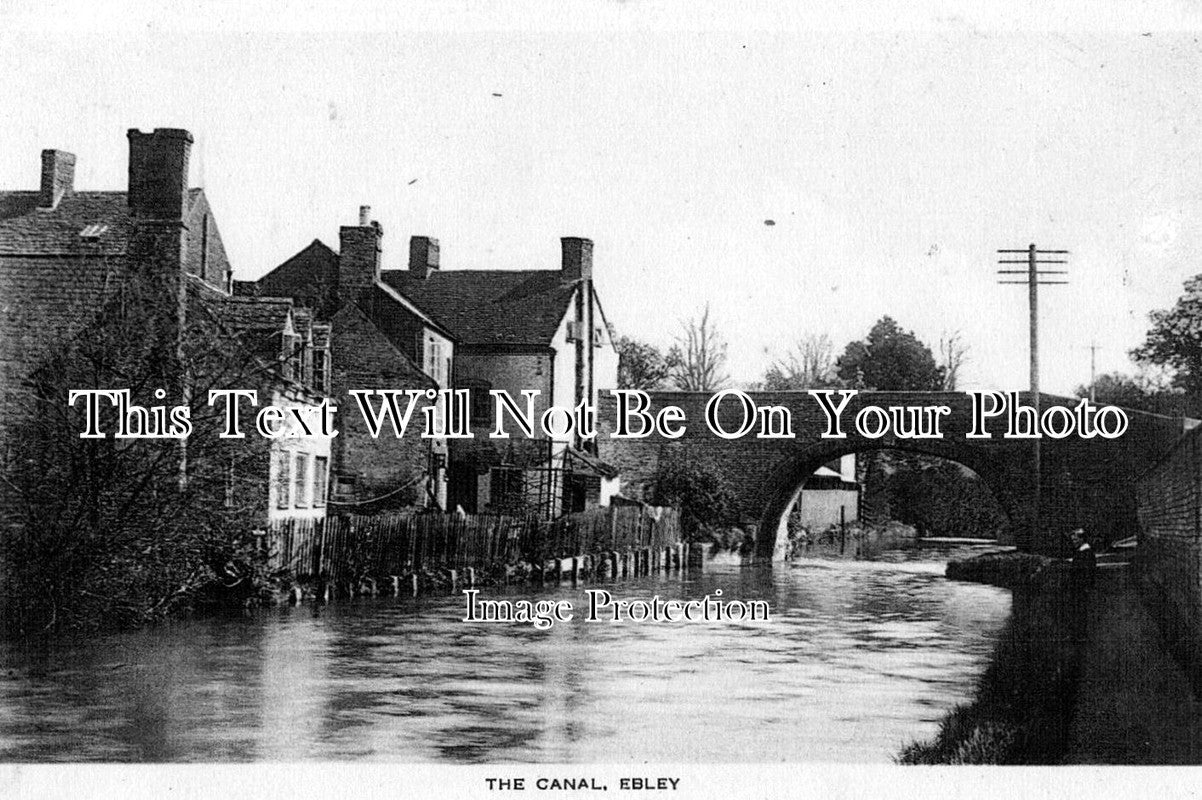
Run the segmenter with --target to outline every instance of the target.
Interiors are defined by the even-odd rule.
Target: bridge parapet
[[[992,438],[968,438],[973,425],[973,398],[958,392],[860,392],[851,397],[843,411],[845,439],[824,438],[830,419],[816,398],[805,392],[747,392],[756,405],[788,408],[792,438],[757,438],[755,431],[737,439],[721,439],[706,423],[705,411],[710,393],[649,392],[652,413],[670,405],[681,408],[687,420],[684,434],[674,440],[655,433],[640,439],[613,439],[616,399],[604,391],[598,408],[599,450],[603,459],[621,469],[624,488],[643,486],[652,481],[661,463],[673,459],[696,460],[721,470],[736,495],[739,523],[774,532],[797,491],[815,469],[843,454],[891,448],[960,462],[981,476],[1010,518],[1018,544],[1025,550],[1056,552],[1064,532],[1078,526],[1087,528],[1097,540],[1107,542],[1133,534],[1136,525],[1134,479],[1164,454],[1183,431],[1183,421],[1130,411],[1127,431],[1117,439],[1071,437],[1041,440],[1041,512],[1036,525],[1033,439],[1003,438],[1004,424],[994,421],[987,426]],[[877,408],[942,406],[939,438],[906,438],[893,430],[878,438],[864,437],[850,421],[869,405]],[[712,421],[718,429],[732,432],[742,428],[744,411],[736,400],[724,400]],[[1075,408],[1080,400],[1044,394],[1041,406]],[[760,556],[771,556],[773,536],[758,536]],[[1018,393],[1020,402],[1030,404],[1028,393]]]

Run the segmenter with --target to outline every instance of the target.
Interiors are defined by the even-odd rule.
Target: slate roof
[[[265,297],[250,297],[232,296],[222,298],[215,311],[224,325],[235,331],[283,331],[292,308],[291,298]]]
[[[0,256],[107,255],[120,255],[125,253],[133,222],[128,211],[127,193],[123,191],[84,191],[65,194],[54,209],[40,211],[37,207],[40,195],[39,191],[2,191],[0,195]],[[107,226],[96,239],[84,239],[79,233],[90,226]],[[189,192],[189,206],[199,197],[202,189],[193,187]]]
[[[123,262],[113,263],[101,258],[4,256],[0,257],[0,361],[12,359],[35,361],[63,340],[70,338],[90,323],[110,292],[120,286],[124,270]]]
[[[0,192],[0,255],[24,255],[31,256],[99,254],[124,254],[131,227],[125,192],[79,192],[64,196],[54,210],[38,210],[39,191]],[[79,234],[84,228],[97,224],[107,225],[108,229],[94,242],[84,241]]]
[[[314,308],[323,313],[333,313],[331,300],[333,288],[337,281],[339,256],[320,240],[316,240],[254,282],[255,289],[238,289],[239,294],[288,295],[294,297],[300,304]]]
[[[551,342],[569,306],[576,284],[563,281],[560,270],[450,270],[432,270],[426,278],[418,278],[406,269],[382,272],[381,279],[454,334],[461,344],[472,345],[527,344],[547,345]]]

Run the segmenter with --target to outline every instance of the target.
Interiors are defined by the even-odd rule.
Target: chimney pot
[[[576,237],[561,237],[562,251],[562,272],[564,281],[592,280],[593,244],[591,239]]]
[[[39,207],[45,209],[52,209],[56,207],[63,196],[72,193],[76,158],[74,154],[60,150],[46,149],[41,154],[42,162]]]
[[[369,224],[371,211],[371,207],[368,205],[361,205],[359,209],[359,227],[367,227]]]
[[[438,239],[425,236],[413,236],[410,241],[409,258],[409,270],[417,278],[425,279],[431,270],[438,270],[440,262],[440,248]]]

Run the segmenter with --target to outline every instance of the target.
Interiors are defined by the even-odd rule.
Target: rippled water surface
[[[0,758],[7,760],[217,761],[339,759],[427,762],[653,762],[888,761],[904,742],[932,734],[942,713],[970,697],[1010,610],[1008,591],[944,580],[941,563],[933,560],[896,563],[810,562],[764,568],[711,567],[699,575],[642,578],[608,587],[618,598],[699,597],[721,588],[727,598],[766,599],[774,615],[769,623],[607,624],[575,620],[541,632],[528,625],[464,625],[462,597],[349,601],[314,612],[311,607],[265,611],[247,618],[192,622],[78,643],[64,642],[0,654]],[[506,597],[566,598],[584,607],[583,586]]]

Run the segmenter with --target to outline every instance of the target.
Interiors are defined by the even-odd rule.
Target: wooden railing
[[[530,518],[500,515],[467,515],[410,512],[367,516],[352,515],[332,517],[326,520],[287,520],[274,523],[268,531],[266,545],[271,568],[298,580],[311,579],[342,581],[426,571],[478,569],[521,562],[540,563],[546,560],[600,552],[666,548],[680,542],[679,513],[674,509],[608,505],[548,522]]]

